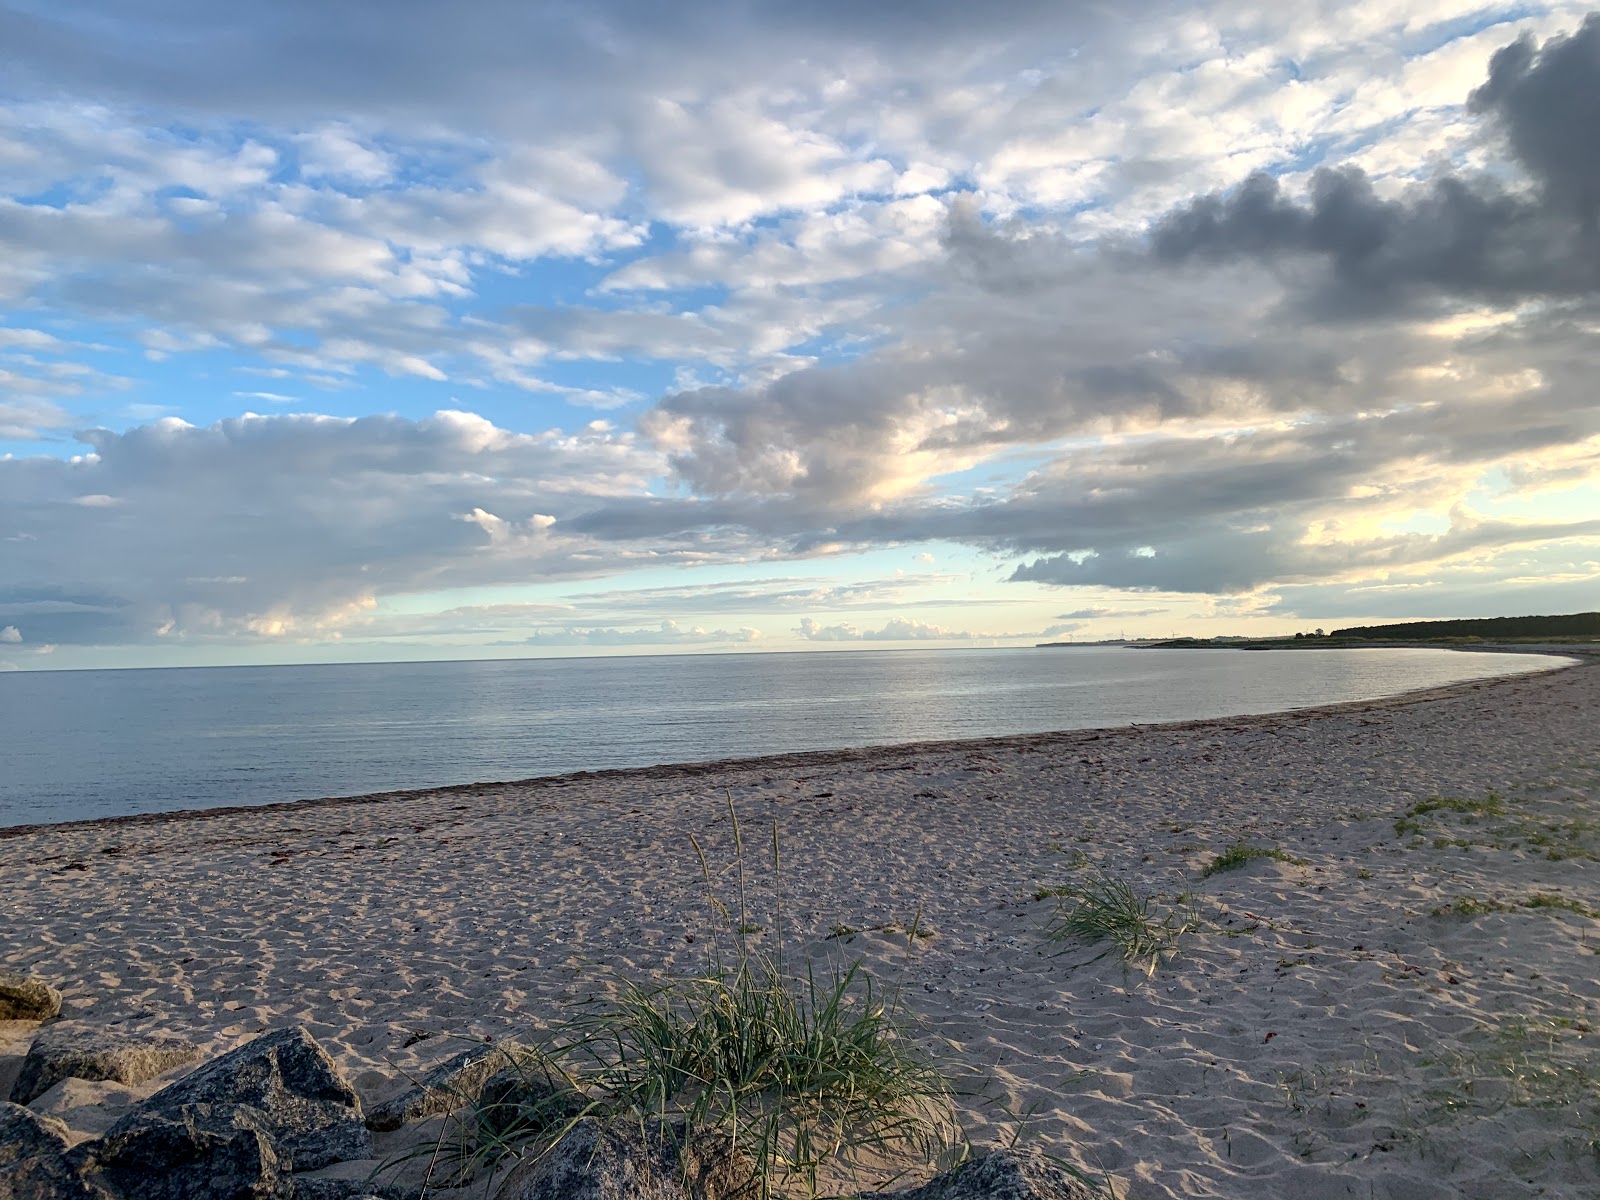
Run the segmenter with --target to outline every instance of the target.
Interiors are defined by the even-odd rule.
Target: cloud
[[[43,437],[47,432],[61,429],[69,425],[70,419],[64,411],[54,404],[38,401],[7,402],[0,400],[0,440],[32,441]],[[3,382],[4,371],[0,371],[0,382]]]
[[[1310,259],[1325,261],[1328,275],[1300,282],[1308,309],[1328,315],[1373,315],[1374,310],[1438,304],[1448,298],[1463,298],[1505,306],[1538,299],[1564,300],[1592,296],[1600,285],[1600,139],[1600,13],[1571,35],[1552,38],[1537,49],[1528,35],[1494,54],[1487,82],[1470,94],[1470,109],[1491,119],[1533,185],[1532,190],[1510,184],[1494,172],[1445,173],[1392,199],[1381,198],[1370,177],[1356,166],[1316,170],[1304,203],[1290,198],[1277,178],[1258,172],[1233,191],[1201,196],[1160,220],[1150,236],[1156,257],[1167,262]]]
[[[1169,4],[1140,9],[1054,4],[871,6],[811,0],[777,8],[728,0],[676,10],[623,0],[566,8],[491,2],[444,26],[414,3],[390,5],[382,23],[331,28],[314,7],[224,9],[178,0],[147,20],[103,4],[0,14],[9,77],[0,115],[0,303],[20,317],[0,327],[0,436],[26,453],[0,458],[0,616],[45,643],[435,636],[736,639],[742,612],[873,614],[867,623],[801,626],[850,641],[983,637],[912,620],[919,583],[757,575],[753,564],[954,542],[989,556],[1007,599],[1090,585],[1096,608],[1051,602],[1067,622],[1162,612],[1114,609],[1105,591],[1359,602],[1390,579],[1451,578],[1460,597],[1516,579],[1542,547],[1580,564],[1592,555],[1600,425],[1593,395],[1600,23],[1570,7]],[[601,608],[514,613],[467,606],[412,619],[384,601],[463,588],[601,579],[629,569],[679,566],[736,575],[712,587],[589,587]],[[275,404],[315,386],[338,414],[217,418],[199,375],[217,361],[275,382],[233,398]],[[138,362],[135,396],[107,367]],[[997,603],[980,588],[934,603]]]
[[[599,607],[619,613],[717,613],[790,612],[803,609],[875,609],[924,605],[953,606],[970,605],[991,607],[997,602],[989,597],[960,600],[925,597],[926,588],[951,583],[957,577],[946,575],[843,581],[822,577],[790,577],[726,580],[688,585],[570,592],[564,598],[576,607]]]
[[[852,624],[846,623],[830,626],[822,626],[812,618],[806,617],[794,631],[803,640],[817,642],[864,641],[917,641],[970,640],[979,635],[900,617],[892,618],[879,630],[864,630]]]
[[[13,625],[8,625],[0,629],[0,642],[9,643],[19,643],[24,640],[18,628]]]
[[[1600,209],[1600,161],[1595,156],[1600,109],[1600,14],[1590,13],[1576,32],[1551,38],[1538,48],[1529,33],[1497,52],[1490,61],[1488,80],[1471,94],[1469,102],[1473,111],[1490,115],[1507,140],[1513,154],[1539,182],[1549,201],[1565,206],[1591,224]]]
[[[558,630],[538,632],[517,643],[501,643],[539,647],[590,646],[599,647],[712,645],[750,645],[762,637],[757,629],[745,627],[734,630],[707,630],[698,626],[684,627],[669,619],[656,628],[630,629],[568,626]]]
[[[39,639],[66,644],[187,638],[307,636],[331,630],[374,606],[376,597],[446,586],[594,576],[638,558],[656,565],[688,557],[666,546],[606,548],[562,532],[561,522],[611,498],[640,492],[659,464],[627,435],[610,432],[518,434],[467,413],[444,411],[422,420],[285,415],[233,418],[200,428],[172,417],[120,433],[95,429],[81,435],[92,453],[73,460],[0,458],[0,505],[9,539],[0,544],[0,622],[28,627]]]
[[[1144,608],[1122,609],[1106,607],[1091,607],[1057,615],[1057,620],[1068,621],[1108,618],[1136,618],[1163,614],[1171,610],[1164,608]]]
[[[1121,235],[1086,245],[1043,220],[992,220],[972,201],[953,202],[937,293],[902,310],[904,336],[847,364],[817,365],[751,389],[706,388],[667,397],[641,424],[693,490],[744,499],[753,521],[784,511],[827,526],[833,543],[869,545],[940,537],[1026,557],[1010,578],[1021,583],[1226,594],[1315,577],[1348,576],[1495,553],[1541,540],[1593,539],[1589,520],[1477,519],[1463,506],[1487,478],[1594,480],[1600,427],[1588,398],[1586,310],[1600,286],[1590,224],[1570,202],[1575,188],[1518,150],[1525,183],[1502,164],[1413,184],[1375,181],[1354,166],[1314,173],[1304,202],[1268,175],[1184,203],[1155,222],[1146,242]],[[1600,84],[1589,25],[1513,62],[1518,79],[1564,78],[1539,112],[1584,134],[1579,108]],[[929,478],[970,468],[1002,447],[1077,440],[1022,482],[968,497],[934,495]],[[1394,531],[1422,512],[1449,517],[1448,533]],[[1497,91],[1473,102],[1485,117],[1506,111]]]
[[[984,633],[954,629],[902,617],[891,617],[881,629],[863,629],[850,623],[825,626],[807,616],[792,632],[803,640],[813,642],[875,642],[882,641],[909,642],[1032,639],[1070,633],[1082,628],[1081,623],[1054,624],[1039,632]]]

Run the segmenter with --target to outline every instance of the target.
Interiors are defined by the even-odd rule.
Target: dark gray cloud
[[[1600,71],[1600,16],[1591,16],[1577,33],[1551,39],[1538,49],[1526,36],[1493,56],[1489,81],[1471,94],[1471,108],[1502,130],[1514,161],[1526,173],[1528,185],[1518,186],[1499,171],[1444,175],[1385,200],[1359,167],[1323,168],[1313,173],[1305,199],[1292,197],[1277,178],[1258,172],[1233,190],[1200,196],[1157,221],[1150,236],[1155,257],[1167,263],[1265,261],[1293,268],[1298,259],[1325,262],[1326,275],[1292,279],[1299,301],[1312,315],[1369,318],[1391,309],[1444,307],[1452,300],[1467,299],[1507,305],[1531,299],[1591,298],[1600,287]]]
[[[1036,63],[1041,38],[1067,50],[1115,19],[1114,10],[1097,4],[1063,4],[1040,0],[1004,0],[981,9],[953,1],[861,5],[837,0],[698,0],[694,4],[665,6],[645,0],[617,0],[578,6],[487,0],[448,14],[426,0],[389,0],[380,11],[291,0],[267,6],[219,6],[196,0],[172,0],[139,9],[93,1],[70,5],[19,4],[0,10],[0,61],[8,65],[12,85],[51,91],[70,86],[77,93],[264,117],[398,111],[431,121],[443,114],[471,114],[479,121],[588,122],[597,100],[606,107],[622,82],[663,91],[675,82],[724,87],[748,80],[753,71],[778,78],[818,55],[835,63],[910,62],[947,66],[985,58]]]
[[[1600,14],[1591,13],[1576,32],[1550,39],[1539,48],[1528,34],[1497,52],[1490,61],[1488,81],[1472,93],[1468,103],[1473,111],[1490,116],[1504,135],[1516,159],[1530,172],[1553,203],[1564,205],[1591,226],[1600,210]]]
[[[1327,276],[1304,281],[1303,305],[1312,316],[1370,318],[1394,309],[1441,308],[1454,298],[1508,305],[1532,298],[1566,299],[1591,296],[1600,286],[1600,241],[1590,220],[1566,206],[1506,190],[1487,178],[1443,177],[1394,201],[1380,198],[1365,173],[1356,168],[1317,170],[1304,202],[1291,198],[1277,179],[1258,173],[1230,193],[1202,197],[1163,219],[1152,231],[1154,253],[1165,262],[1316,259],[1327,262]]]
[[[425,590],[430,586],[593,577],[617,568],[637,553],[654,563],[681,560],[669,545],[606,548],[562,530],[562,519],[642,488],[660,462],[614,434],[515,434],[468,414],[447,412],[418,422],[385,415],[351,420],[293,415],[232,419],[203,428],[168,419],[119,434],[101,429],[79,435],[94,452],[76,459],[0,458],[0,625],[16,625],[27,642],[95,643],[311,634],[365,611],[378,595]]]
[[[1240,593],[1267,584],[1279,585],[1358,572],[1380,572],[1428,563],[1472,552],[1538,544],[1565,538],[1600,539],[1600,519],[1586,521],[1533,523],[1475,522],[1443,534],[1405,534],[1307,546],[1294,529],[1282,528],[1261,530],[1223,527],[1213,531],[1194,531],[1163,549],[1147,547],[1079,557],[1064,555],[1038,559],[1017,567],[1011,579],[1063,586],[1097,586],[1123,589],[1204,593]]]

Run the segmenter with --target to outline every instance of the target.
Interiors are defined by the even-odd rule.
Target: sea
[[[1087,647],[865,651],[0,673],[0,827],[282,801],[765,754],[1179,721],[1318,706],[1551,667],[1549,657],[1404,648],[1260,652]]]

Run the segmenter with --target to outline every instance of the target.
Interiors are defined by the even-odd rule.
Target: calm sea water
[[[1183,720],[1334,703],[1550,666],[1549,658],[1411,649],[1333,650],[1279,653],[1082,648],[1061,650],[930,650],[0,674],[0,826],[286,800],[780,752]]]

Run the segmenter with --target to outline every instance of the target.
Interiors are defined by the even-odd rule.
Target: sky
[[[1414,0],[854,2],[422,0],[0,0],[0,669],[988,645],[1162,635],[1268,634],[1395,620],[1590,610],[1600,605],[1600,18],[1576,4]]]

